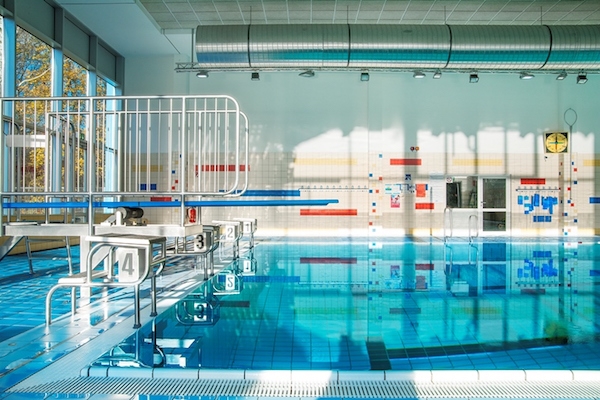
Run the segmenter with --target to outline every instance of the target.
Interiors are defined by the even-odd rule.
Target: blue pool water
[[[525,239],[506,241],[502,239],[450,240],[446,242],[436,239],[282,239],[261,240],[255,247],[188,296],[146,325],[94,363],[100,366],[232,369],[394,370],[449,369],[600,369],[600,264],[600,246],[596,240]]]

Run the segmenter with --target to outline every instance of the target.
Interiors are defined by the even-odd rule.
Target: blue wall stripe
[[[224,200],[202,201],[189,201],[185,202],[185,206],[194,207],[221,207],[234,206],[238,207],[249,206],[309,206],[334,204],[340,202],[336,199],[317,199],[315,200]],[[178,207],[182,204],[178,201],[106,201],[102,202],[93,202],[93,207],[98,208],[137,207],[159,208],[174,207]],[[8,202],[2,204],[3,208],[10,209],[29,209],[46,208],[50,209],[61,208],[87,208],[88,202]]]

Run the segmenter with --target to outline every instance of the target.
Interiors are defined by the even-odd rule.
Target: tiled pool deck
[[[70,317],[70,289],[59,290],[54,294],[52,306],[53,322],[48,328],[45,324],[45,302],[48,291],[60,278],[68,274],[68,265],[66,260],[51,260],[52,256],[63,257],[65,249],[44,251],[50,259],[34,260],[34,274],[29,274],[27,254],[6,256],[0,263],[0,399],[12,400],[26,398],[40,398],[32,394],[9,394],[6,390],[54,363],[66,355],[96,339],[119,326],[127,335],[132,332],[132,313],[133,289],[109,289],[106,293],[93,295],[91,305],[81,307],[75,317]],[[168,265],[162,277],[158,278],[159,285],[159,299],[183,281],[201,279],[203,273],[197,271],[184,260],[175,264]],[[142,308],[146,309],[149,304],[148,296],[149,284],[143,284],[142,289]],[[79,248],[73,247],[73,259],[79,260]],[[74,260],[74,270],[80,266]]]

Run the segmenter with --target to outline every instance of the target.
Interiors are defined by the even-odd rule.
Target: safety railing
[[[0,98],[0,109],[3,114],[0,141],[0,214],[6,218],[6,223],[34,218],[44,223],[61,222],[89,225],[87,234],[93,234],[94,213],[121,206],[128,202],[143,203],[145,208],[168,207],[176,210],[177,216],[168,215],[168,223],[183,225],[188,223],[187,202],[193,204],[203,197],[220,197],[239,196],[246,190],[248,183],[248,120],[233,97],[216,95],[212,96],[97,97],[39,98]],[[5,235],[5,222],[0,218],[0,234]],[[154,220],[168,213],[155,212]]]

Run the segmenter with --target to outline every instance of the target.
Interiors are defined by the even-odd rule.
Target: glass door
[[[478,184],[478,189],[480,201],[478,206],[480,223],[479,226],[482,233],[490,233],[494,232],[501,233],[506,233],[507,229],[507,179],[504,177],[479,177]]]
[[[503,234],[507,233],[507,218],[508,214],[507,205],[507,177],[491,177],[471,175],[472,176],[461,176],[446,177],[446,208],[444,218],[444,235],[453,236],[469,236]]]

